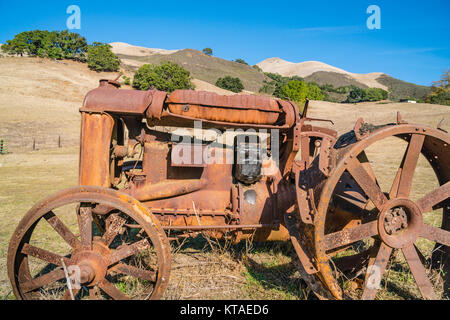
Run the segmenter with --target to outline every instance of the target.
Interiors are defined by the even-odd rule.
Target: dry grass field
[[[21,218],[35,203],[59,190],[76,185],[78,169],[79,107],[86,92],[96,86],[100,78],[114,78],[115,74],[99,74],[88,70],[85,65],[71,62],[58,62],[27,58],[0,58],[0,138],[6,138],[10,146],[10,155],[0,155],[0,298],[13,299],[6,271],[6,254],[10,237]],[[297,260],[289,243],[258,244],[245,242],[238,245],[212,242],[197,238],[181,243],[173,243],[173,269],[169,286],[164,299],[315,299],[304,286],[295,265]],[[420,123],[435,127],[444,116],[449,120],[443,127],[450,132],[450,108],[438,105],[391,103],[366,103],[354,105],[346,105],[312,101],[310,112],[310,117],[330,119],[335,122],[334,127],[341,133],[351,130],[356,120],[361,117],[374,124],[395,122],[397,110],[401,111],[404,119],[412,123]],[[373,164],[381,185],[389,188],[405,147],[400,141],[389,139],[370,149],[368,155]],[[393,271],[393,286],[380,291],[380,299],[398,299],[397,287],[408,292],[407,297],[416,298],[417,294],[409,271],[402,272],[401,268]],[[431,169],[422,157],[416,171],[413,188],[413,198],[418,198],[436,186],[437,182]],[[440,216],[436,214],[426,218],[438,223]],[[58,135],[62,135],[62,148],[57,148]],[[41,241],[51,243],[54,239],[50,235]],[[33,138],[37,143],[37,151],[32,150]],[[421,247],[430,248],[430,243],[422,243]],[[324,122],[323,126],[331,126]]]

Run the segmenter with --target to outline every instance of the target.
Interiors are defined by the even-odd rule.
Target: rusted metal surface
[[[281,112],[279,104],[275,99],[246,95],[222,96],[214,93],[206,92],[199,92],[187,90],[178,90],[168,96],[167,102],[169,112],[175,115],[181,115],[193,118],[216,121],[273,125],[278,119]]]
[[[437,129],[403,123],[395,126],[380,127],[357,142],[337,151],[338,162],[334,170],[322,189],[317,214],[314,218],[316,227],[315,242],[319,271],[326,285],[336,298],[343,298],[343,293],[330,268],[330,253],[332,249],[357,243],[359,241],[373,237],[382,241],[377,246],[373,246],[373,255],[368,263],[368,267],[375,266],[382,277],[391,254],[393,250],[401,250],[413,274],[423,298],[432,299],[436,297],[422,263],[417,254],[414,243],[420,237],[435,241],[437,246],[449,246],[450,226],[445,222],[448,218],[449,208],[445,204],[449,197],[448,186],[450,176],[449,157],[450,137]],[[326,217],[334,213],[330,204],[335,195],[335,187],[346,172],[350,173],[369,201],[373,202],[378,213],[372,220],[348,229],[326,233],[327,227],[334,220]],[[358,155],[377,141],[393,136],[406,140],[408,145],[388,196],[380,188],[367,169],[358,159]],[[426,157],[435,171],[441,186],[417,201],[409,199],[412,179],[420,152]],[[439,207],[443,209],[443,222],[441,228],[428,225],[423,222],[423,214]],[[361,299],[374,299],[377,291],[371,283],[373,279],[367,272]],[[443,264],[443,268],[448,269],[448,264]]]
[[[82,113],[81,128],[81,141],[79,167],[79,185],[98,186],[109,187],[111,183],[109,174],[110,166],[110,145],[112,132],[114,124],[113,118],[107,114],[92,114]]]
[[[130,194],[135,198],[140,201],[149,201],[175,197],[192,193],[201,189],[206,186],[206,181],[199,179],[197,180],[169,180],[151,184],[150,183],[146,184],[141,187],[137,187],[130,190]]]
[[[100,87],[91,91],[86,95],[81,111],[98,113],[109,112],[125,114],[135,114],[140,115],[144,114],[147,109],[153,101],[153,91],[118,90],[117,86],[107,81],[101,81]]]
[[[35,291],[44,287],[48,290],[58,281],[64,278],[64,273],[61,268],[63,261],[67,268],[77,267],[80,271],[80,283],[94,293],[100,288],[110,297],[115,299],[119,296],[124,299],[133,298],[120,292],[110,281],[114,281],[109,275],[119,273],[147,280],[151,278],[152,282],[145,294],[147,298],[158,299],[162,296],[169,280],[170,268],[170,246],[163,230],[158,220],[142,204],[125,194],[102,187],[79,187],[63,191],[39,203],[30,210],[19,225],[11,240],[8,253],[8,274],[10,278],[14,293],[18,299],[39,299],[39,292]],[[112,246],[113,239],[117,237],[122,230],[125,219],[116,219],[115,223],[106,224],[107,228],[102,236],[92,237],[92,233],[87,230],[93,225],[87,222],[91,220],[92,215],[91,206],[102,204],[120,211],[125,218],[134,220],[139,228],[143,229],[148,238],[118,246]],[[29,244],[29,240],[36,226],[43,217],[71,247],[72,251],[69,258],[39,247]],[[78,219],[81,236],[81,241],[75,240],[76,238],[66,225],[52,212],[60,207],[75,203],[80,204]],[[157,262],[153,270],[139,268],[129,264],[131,257],[150,248],[156,252]],[[47,273],[32,276],[28,262],[30,256],[47,263],[54,268],[59,267]],[[62,298],[70,298],[67,287]],[[116,213],[111,213],[107,220],[111,221]],[[106,285],[110,290],[104,290]],[[78,291],[72,293],[77,296]]]
[[[88,290],[66,289],[60,298],[67,299],[88,294],[92,300],[107,296],[113,299],[131,298],[111,283],[110,274],[120,274],[148,281],[152,284],[144,298],[160,298],[169,280],[170,252],[166,231],[175,239],[203,232],[218,239],[266,241],[291,241],[298,257],[300,275],[319,298],[346,298],[333,268],[357,273],[366,282],[360,298],[374,299],[377,291],[372,285],[371,269],[378,268],[382,276],[393,250],[402,250],[424,298],[436,298],[414,243],[420,237],[436,242],[435,257],[449,269],[448,255],[450,244],[450,170],[449,135],[441,130],[406,123],[398,114],[396,123],[378,126],[368,125],[360,118],[351,132],[338,137],[336,131],[312,125],[311,121],[329,121],[307,118],[308,102],[301,116],[295,103],[270,98],[246,95],[222,96],[213,93],[179,90],[174,92],[122,90],[116,81],[102,80],[99,88],[88,93],[81,109],[82,124],[81,128],[79,181],[81,187],[63,191],[33,207],[20,223],[11,240],[8,256],[8,273],[16,296],[21,299],[34,299],[42,288],[65,278],[66,267],[78,266],[82,283]],[[375,142],[394,136],[409,143],[390,190],[381,190],[365,150]],[[253,167],[235,163],[238,146],[237,140],[223,144],[194,135],[199,121],[204,129],[216,128],[220,137],[226,129],[264,129],[269,138],[266,148],[258,138],[256,144],[262,159]],[[435,172],[440,186],[417,201],[410,199],[412,180],[420,153],[426,158]],[[48,223],[71,249],[71,253],[63,256],[29,243],[37,223]],[[78,222],[79,232],[72,232],[55,210],[70,203],[78,204],[74,214]],[[141,252],[150,249],[155,251],[157,263],[153,267],[143,268],[129,264],[130,259]],[[372,246],[363,252],[331,260],[339,253],[364,239],[374,239]],[[53,271],[32,276],[29,268],[29,256],[52,265]],[[441,208],[443,215],[441,228],[424,223],[423,214]],[[127,230],[136,230],[139,237],[123,246],[114,247],[115,239],[127,235]],[[185,127],[195,132],[178,134],[164,132],[155,126]],[[253,172],[246,180],[245,172]]]

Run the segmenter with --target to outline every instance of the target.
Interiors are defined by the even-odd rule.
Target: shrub
[[[289,99],[283,91],[282,88],[291,81],[303,81],[304,79],[298,76],[286,77],[279,75],[281,74],[271,73],[265,72],[264,74],[273,81],[269,82],[265,82],[267,88],[264,88],[265,90],[270,88],[273,87],[272,91],[274,96],[279,98],[282,99]]]
[[[388,92],[380,88],[367,88],[369,89],[365,89],[366,93],[366,101],[375,101],[386,100],[388,97]]]
[[[374,101],[386,100],[388,97],[388,92],[380,88],[372,88],[362,89],[358,87],[352,85],[348,96],[346,101],[345,102],[349,103],[353,103],[369,101],[373,102]]]
[[[365,101],[366,97],[366,93],[365,90],[355,86],[353,86],[347,98],[346,102],[349,103],[355,103],[363,101]]]
[[[335,89],[335,91],[336,93],[343,94],[349,93],[351,90],[351,86],[342,86]]]
[[[108,44],[104,44],[99,42],[95,42],[89,46],[88,51],[88,58],[87,60],[89,68],[98,72],[102,71],[106,71],[110,72],[119,70],[120,63],[120,59],[111,51],[111,46]]]
[[[271,81],[263,80],[263,86],[260,88],[259,93],[270,94],[271,96],[274,92],[276,83],[274,82],[276,81]]]
[[[22,33],[17,35],[11,40],[7,40],[5,44],[1,48],[3,52],[13,55],[18,55],[22,56],[27,53],[27,48],[28,46],[26,38],[25,33]]]
[[[125,85],[129,85],[131,84],[131,80],[130,77],[124,76],[121,77],[124,79],[124,83]]]
[[[257,70],[259,72],[263,72],[263,70],[257,65],[253,65],[253,68]]]
[[[190,72],[186,70],[182,67],[172,62],[164,62],[160,65],[148,64],[142,66],[135,74],[133,82],[133,87],[140,90],[155,89],[168,92],[172,92],[178,89],[193,89],[194,87],[191,81]]]
[[[219,78],[216,83],[216,86],[236,93],[243,91],[244,87],[240,79],[238,78],[234,78],[230,76],[227,76],[223,78]]]
[[[248,65],[248,63],[242,59],[237,59],[233,62],[236,62],[242,64]]]
[[[291,80],[293,81],[290,81],[285,85],[281,88],[281,95],[282,95],[284,99],[288,99],[300,104],[305,102],[306,99],[308,94],[308,86],[305,82],[296,80]]]
[[[205,54],[209,56],[213,55],[213,52],[211,48],[206,48],[201,51]]]
[[[336,90],[333,85],[329,84],[323,84],[325,85],[321,85],[320,88],[321,90],[329,92],[334,92]]]
[[[67,31],[62,31],[60,32],[53,32],[56,45],[56,47],[61,49],[63,53],[63,59],[69,59],[78,60],[86,63],[86,53],[89,48],[85,38],[76,33],[72,33]]]
[[[287,83],[282,86],[278,86],[275,90],[274,95],[282,99],[286,99],[291,100],[299,104],[305,103],[306,99],[317,100],[323,100],[327,97],[322,91],[318,85],[314,83],[307,83],[301,80],[297,80],[298,76],[297,79],[288,81]]]
[[[280,75],[280,74],[265,72],[264,74],[269,78],[277,82],[281,82],[285,80],[283,79],[287,79],[287,78]]]
[[[316,84],[312,83],[309,83],[308,86],[308,90],[307,97],[308,99],[321,101],[325,99],[325,95],[322,91],[320,87]]]

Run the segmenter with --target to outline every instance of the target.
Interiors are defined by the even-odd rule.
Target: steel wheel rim
[[[336,279],[329,264],[330,260],[327,255],[324,243],[327,238],[325,234],[325,221],[328,211],[328,205],[333,196],[334,188],[342,175],[355,158],[369,146],[378,141],[390,136],[395,136],[399,138],[404,138],[407,134],[416,135],[420,134],[440,142],[447,148],[450,142],[448,136],[439,130],[428,128],[419,127],[412,125],[397,125],[377,130],[377,131],[363,141],[355,144],[347,149],[342,160],[337,166],[332,173],[324,188],[315,218],[315,239],[316,257],[318,265],[320,271],[318,275],[329,289],[335,298],[339,299],[343,298],[342,291]],[[440,185],[437,189],[441,188],[447,195],[449,191],[450,171],[447,163],[440,167],[438,166],[442,163],[437,163],[430,162],[438,178]],[[378,253],[372,261],[379,255],[377,263],[382,267],[390,257],[393,249],[382,241],[378,249]],[[411,248],[414,246],[409,245],[402,249],[405,259],[417,259],[417,252]],[[378,231],[379,227],[377,222],[368,225],[360,229],[370,235],[378,235]],[[418,201],[421,206],[425,207],[424,213],[431,211],[428,194]],[[449,225],[443,222],[439,229],[445,228],[446,234],[440,233],[437,239],[432,240],[446,241],[448,235]],[[431,299],[435,298],[431,292],[426,287],[423,291],[419,284],[419,289],[423,297]],[[443,220],[449,220],[450,214],[448,206],[443,206]],[[409,262],[408,263],[413,275],[418,274],[423,271],[416,265],[411,266]],[[370,294],[366,294],[363,298],[370,299],[374,298],[373,292]],[[445,251],[446,258],[448,261],[448,241],[443,246],[447,245]],[[430,228],[428,228],[427,237],[421,234],[420,236],[429,239]],[[370,256],[370,252],[366,253]]]
[[[24,279],[17,278],[19,274],[31,277],[28,264],[28,254],[18,253],[18,250],[23,250],[25,244],[29,241],[34,229],[44,215],[59,207],[72,203],[83,202],[102,203],[113,207],[119,210],[125,215],[129,216],[141,226],[150,241],[148,241],[156,253],[157,259],[157,268],[153,291],[149,294],[148,299],[160,299],[167,286],[170,274],[170,247],[167,239],[157,219],[140,203],[136,200],[122,193],[110,189],[95,187],[80,187],[62,191],[42,201],[33,207],[22,220],[16,230],[12,237],[8,252],[8,274],[16,297],[20,299],[27,299],[27,295],[22,291],[24,291],[19,282]],[[118,294],[114,297],[110,295],[102,288],[103,291],[112,298],[126,298]],[[114,289],[107,285],[109,290],[110,289],[112,293]],[[71,255],[73,254],[75,250],[71,250]],[[122,264],[120,259],[117,264]]]

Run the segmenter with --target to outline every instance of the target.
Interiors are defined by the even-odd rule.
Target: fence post
[[[36,141],[34,137],[33,139],[33,151],[37,150],[36,149]]]
[[[58,148],[61,148],[61,136],[58,136]]]

